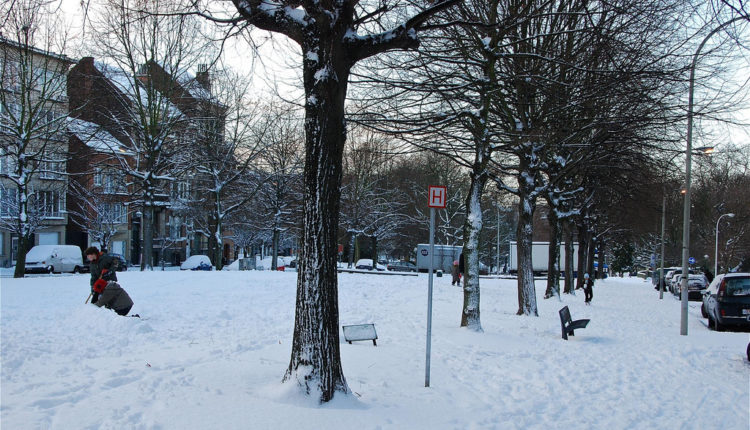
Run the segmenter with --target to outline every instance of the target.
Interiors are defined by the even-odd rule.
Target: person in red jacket
[[[85,254],[87,259],[90,263],[91,273],[92,299],[92,304],[114,310],[119,315],[126,316],[132,308],[133,302],[127,292],[117,283],[116,272],[116,263],[113,258],[105,253],[101,253],[97,248],[92,246],[86,249]]]

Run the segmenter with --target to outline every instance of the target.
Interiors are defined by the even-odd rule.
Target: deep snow
[[[463,292],[450,284],[450,277],[435,278],[430,388],[424,388],[427,276],[409,277],[346,273],[339,274],[340,324],[375,323],[379,338],[377,348],[367,341],[341,345],[344,374],[353,393],[322,406],[298,395],[293,386],[280,383],[290,356],[294,314],[296,273],[271,271],[229,272],[118,272],[120,282],[135,301],[133,311],[146,319],[120,317],[110,311],[83,303],[89,291],[88,275],[66,275],[0,279],[1,421],[3,429],[591,429],[748,429],[750,366],[744,356],[749,333],[709,331],[700,315],[699,302],[690,302],[689,336],[679,336],[680,302],[668,295],[661,301],[651,284],[639,279],[610,279],[596,283],[592,307],[583,305],[583,294],[544,300],[544,281],[536,281],[540,317],[515,316],[518,307],[515,280],[481,279],[481,334],[459,328]],[[591,318],[591,323],[568,341],[561,340],[558,310],[568,304],[574,319]]]

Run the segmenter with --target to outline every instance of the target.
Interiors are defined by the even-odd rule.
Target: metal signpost
[[[434,258],[434,235],[435,213],[435,208],[446,208],[446,202],[447,188],[444,186],[428,186],[428,206],[430,210],[429,254],[428,283],[427,323],[426,346],[426,359],[425,382],[425,387],[430,387],[430,366],[431,344],[432,308],[433,284]]]

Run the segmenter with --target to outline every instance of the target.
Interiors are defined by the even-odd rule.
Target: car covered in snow
[[[83,262],[82,251],[78,246],[72,245],[37,245],[30,249],[26,255],[25,273],[60,273],[65,272],[80,273],[83,268]]]
[[[194,255],[187,258],[180,266],[180,270],[212,270],[212,265],[209,257],[205,255]]]
[[[373,270],[373,260],[371,259],[361,259],[356,262],[355,267],[356,269],[361,270]],[[377,264],[375,269],[378,271],[385,271],[386,267],[380,264]]]

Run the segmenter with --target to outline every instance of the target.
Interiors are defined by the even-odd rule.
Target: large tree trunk
[[[17,257],[16,264],[14,272],[14,278],[23,278],[25,274],[26,255],[30,248],[31,248],[30,244],[32,243],[26,235],[20,235],[18,242]]]
[[[347,233],[349,233],[349,241],[348,264],[348,268],[353,268],[354,257],[355,247],[355,243],[356,233],[351,230]]]
[[[532,261],[532,248],[533,216],[536,204],[535,198],[531,195],[533,184],[529,184],[527,181],[521,180],[519,186],[519,211],[517,233],[518,275],[518,298],[519,308],[517,312],[518,315],[529,315],[538,316]]]
[[[154,211],[154,207],[148,202],[143,209],[142,228],[143,236],[143,240],[142,242],[143,246],[141,258],[141,270],[153,270],[153,239],[154,233],[153,229],[154,225],[153,221]]]
[[[577,272],[576,285],[575,289],[581,289],[584,285],[584,274],[586,270],[587,253],[588,245],[587,234],[585,225],[581,224],[577,224],[577,233],[579,245],[578,252]]]
[[[481,204],[481,198],[486,182],[486,176],[472,174],[470,189],[466,199],[467,214],[464,226],[464,234],[465,240],[463,248],[464,263],[465,269],[463,286],[464,294],[464,299],[461,323],[461,327],[466,327],[474,331],[481,332],[480,307],[479,257],[479,238],[483,224],[483,218]]]
[[[278,256],[280,236],[280,231],[277,225],[273,230],[272,247],[272,262],[271,264],[272,270],[277,270],[278,266]]]
[[[338,28],[337,34],[316,35],[307,39],[316,43],[311,46],[303,46],[303,53],[315,53],[304,57],[304,82],[306,99],[305,138],[304,198],[303,239],[298,271],[295,325],[290,364],[284,377],[284,381],[295,381],[306,393],[318,396],[322,403],[332,399],[336,392],[348,393],[349,389],[343,374],[340,358],[337,277],[337,236],[339,217],[343,151],[346,135],[344,107],[350,64],[341,45],[344,28]]]
[[[565,268],[564,289],[564,293],[575,295],[574,282],[573,284],[574,261],[574,233],[570,222],[566,222],[564,228],[566,237],[565,240]]]
[[[17,232],[19,232],[18,244],[18,248],[16,252],[16,265],[14,271],[14,278],[23,278],[25,274],[26,255],[33,244],[33,234],[28,223],[28,201],[27,186],[22,184],[17,187],[17,205],[18,209],[17,220]],[[18,164],[19,177],[22,171],[25,166],[22,159]]]
[[[560,293],[560,275],[559,260],[560,254],[559,250],[561,232],[560,223],[554,208],[550,207],[548,218],[550,229],[548,260],[548,264],[547,287],[544,298],[559,297]]]
[[[588,273],[591,279],[595,279],[594,263],[596,250],[596,242],[594,234],[590,232],[587,237],[589,238],[588,243],[588,247],[586,273]]]
[[[376,235],[374,235],[370,238],[372,238],[372,253],[373,251],[372,260],[372,264],[373,270],[377,270],[377,239]]]

